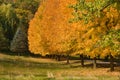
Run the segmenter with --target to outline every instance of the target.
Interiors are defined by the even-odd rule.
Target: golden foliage
[[[28,36],[29,48],[30,51],[36,54],[36,53],[44,55],[49,54],[55,53],[59,54],[64,53],[80,54],[84,54],[92,57],[93,58],[99,55],[100,55],[103,57],[107,55],[108,55],[110,50],[107,48],[103,49],[95,46],[96,42],[100,39],[102,35],[107,34],[105,33],[111,29],[116,29],[116,24],[118,24],[119,16],[120,15],[118,11],[113,7],[108,8],[110,9],[105,9],[102,14],[104,16],[100,18],[96,18],[95,21],[91,22],[91,20],[88,24],[84,24],[84,21],[80,21],[76,23],[69,23],[69,19],[73,17],[72,14],[73,10],[70,8],[69,7],[70,4],[72,4],[76,3],[76,0],[43,0],[43,1],[40,5],[34,17],[30,22],[29,24],[30,24],[28,32]],[[115,54],[115,52],[112,52],[111,50],[111,52]]]
[[[78,48],[77,51],[78,49],[77,53],[82,54],[84,54],[90,56],[92,58],[93,58],[100,55],[102,57],[104,57],[111,54],[111,55],[115,56],[116,54],[115,52],[107,48],[103,49],[102,48],[97,46],[96,44],[98,41],[99,39],[100,41],[101,36],[106,34],[109,30],[113,29],[117,29],[115,28],[119,29],[120,25],[119,27],[119,20],[120,20],[119,18],[120,14],[118,10],[116,8],[112,7],[108,8],[110,9],[105,9],[102,14],[104,16],[100,18],[96,18],[95,21],[92,22],[91,20],[88,24],[84,24],[82,27],[78,27],[79,29],[80,38],[78,42],[78,44],[79,44],[77,48]],[[77,24],[80,25],[82,24]]]
[[[71,43],[74,39],[75,35],[73,34],[74,32],[74,28],[72,28],[72,25],[68,22],[69,18],[71,18],[72,17],[71,12],[72,14],[72,9],[69,8],[69,5],[75,3],[76,0],[66,0],[68,1],[60,0],[44,0],[42,4],[40,4],[40,6],[38,10],[35,15],[35,16],[30,22],[30,24],[28,32],[29,48],[31,52],[36,53],[46,54],[47,53],[51,53],[60,52],[58,53],[69,51],[72,47],[72,43]]]

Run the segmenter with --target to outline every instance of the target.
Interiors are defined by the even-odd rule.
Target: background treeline
[[[23,27],[27,31],[29,20],[33,18],[34,14],[36,11],[40,2],[40,0],[0,0],[0,50],[8,50],[10,49],[11,41],[12,41],[14,36],[18,34],[16,33],[18,29],[18,27]],[[22,32],[27,34],[27,32],[24,31]],[[19,35],[18,36],[19,38]]]

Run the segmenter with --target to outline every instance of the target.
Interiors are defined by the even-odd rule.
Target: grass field
[[[0,54],[0,80],[120,80],[120,70],[119,72],[120,66],[118,66],[114,69],[117,69],[113,72],[109,72],[109,68],[107,66],[106,68],[100,67],[96,69],[92,69],[92,67],[91,66],[87,66],[83,68],[81,67],[80,62],[79,60],[71,60],[69,65],[64,61],[58,61],[60,62],[50,59],[40,58],[36,58],[21,56],[14,56],[2,54]],[[90,62],[85,62],[86,65],[92,63]]]

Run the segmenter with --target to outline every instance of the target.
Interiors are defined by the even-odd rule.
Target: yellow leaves
[[[110,7],[110,10],[106,12],[108,13],[106,14],[108,18],[118,17],[118,13],[117,9],[116,9],[112,7]],[[115,16],[115,14],[116,14],[116,15]]]
[[[89,38],[92,34],[94,30],[94,28],[92,28],[82,37],[85,38]]]
[[[90,52],[90,48],[88,47],[84,50],[89,53]]]
[[[116,52],[111,49],[109,48],[111,47],[107,47],[103,49],[102,48],[102,53],[100,55],[101,58],[105,58],[106,56],[111,55],[114,57],[116,56]]]
[[[107,25],[109,28],[114,27],[115,27],[115,26],[117,23],[119,19],[120,12],[115,8],[114,7],[110,7],[109,11],[107,11],[105,15],[107,16],[105,17],[109,20],[109,24]]]
[[[116,52],[112,50],[111,53],[112,56],[115,57],[117,53]]]
[[[109,48],[105,48],[102,53],[101,56],[102,58],[107,57],[105,56],[110,54],[110,49]]]
[[[100,38],[100,34],[101,35],[105,34],[108,29],[106,28],[110,28],[111,30],[111,26],[114,26],[113,21],[117,22],[118,16],[119,13],[114,8],[110,8],[110,10],[105,9],[104,12],[103,17],[99,19],[95,19],[95,21],[93,22],[89,22],[89,23],[85,25],[83,21],[82,21],[75,23],[70,23],[68,22],[69,20],[72,16],[72,12],[73,12],[71,8],[68,8],[69,5],[77,2],[75,1],[77,0],[46,0],[44,1],[43,1],[39,8],[34,17],[30,22],[29,31],[28,29],[28,34],[29,48],[31,52],[42,54],[42,55],[55,53],[56,52],[60,53],[64,53],[73,49],[74,50],[73,54],[83,54],[88,55],[92,57],[98,56],[98,55],[102,56],[102,57],[107,55],[111,52],[112,55],[115,53],[111,51],[111,50],[107,48],[103,49],[96,48],[94,47],[96,43]],[[115,28],[117,28],[120,26],[118,25],[119,26]]]
[[[89,54],[91,58],[95,58],[96,56],[94,51],[90,52]]]
[[[34,17],[30,22],[30,26],[28,32],[29,48],[31,52],[38,53],[45,55],[45,54],[50,53],[50,54],[56,52],[65,52],[71,50],[73,44],[72,42],[75,38],[76,37],[74,33],[76,29],[75,29],[71,26],[74,26],[67,21],[71,18],[72,9],[67,7],[70,5],[68,4],[72,4],[76,2],[76,0],[66,0],[68,1],[62,0],[46,0],[41,3],[39,8]]]
[[[82,33],[81,36],[83,40],[84,41],[80,41],[85,45],[81,47],[84,48],[83,51],[86,51],[86,55],[88,55],[92,57],[94,57],[100,55],[101,57],[105,57],[105,56],[110,54],[111,53],[113,55],[116,53],[114,52],[110,49],[108,48],[102,49],[94,48],[94,44],[100,39],[100,35],[102,35],[106,34],[107,31],[111,29],[112,29],[112,28],[115,24],[117,22],[119,13],[118,12],[116,9],[111,7],[110,10],[106,10],[108,9],[104,10],[105,15],[104,13],[104,17],[100,18],[101,19],[96,19],[96,21],[94,22],[89,22],[87,26],[84,25],[83,28],[84,26],[84,31],[81,27],[81,31],[80,32]],[[120,26],[118,26],[120,24],[117,24],[117,27],[115,28],[119,28]]]
[[[114,28],[115,30],[119,30],[120,28],[120,23],[118,23]]]

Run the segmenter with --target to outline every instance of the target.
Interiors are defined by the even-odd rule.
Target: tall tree
[[[72,11],[73,10],[69,8],[69,5],[74,3],[77,1],[73,0],[66,0],[68,1],[60,0],[43,0],[43,1],[35,15],[35,16],[30,22],[29,30],[28,31],[29,49],[32,52],[36,54],[43,54],[41,55],[50,54],[54,54],[61,55],[66,54],[68,55],[74,52],[74,49],[76,41],[76,37],[78,37],[74,34],[75,30],[75,27],[72,26],[75,24],[69,23],[68,19],[72,17],[71,13]]]
[[[86,49],[84,50],[88,52],[87,55],[89,54],[90,56],[94,58],[99,55],[100,55],[100,56],[104,54],[106,56],[109,54],[103,53],[103,54],[99,52],[105,50],[101,48],[100,49],[100,45],[98,48],[98,45],[94,45],[99,41],[99,39],[100,41],[102,36],[107,34],[113,29],[115,30],[116,27],[120,27],[120,26],[118,26],[120,23],[119,24],[120,17],[119,19],[120,14],[119,9],[120,11],[120,5],[119,7],[120,3],[119,0],[104,0],[106,1],[100,0],[78,0],[77,4],[72,6],[73,7],[75,11],[74,14],[75,18],[72,20],[75,21],[84,20],[84,23],[87,23],[88,25],[89,27],[87,31],[86,31],[84,36],[86,36],[89,38],[84,38],[84,39],[86,46],[87,49],[83,48]],[[106,39],[102,39],[103,40],[105,40],[105,43],[103,44],[101,44],[101,46],[107,43],[108,42],[110,45],[109,41],[110,40],[106,41],[107,38],[108,40],[108,38],[106,35]],[[114,55],[118,55],[118,53],[114,53]],[[89,25],[91,22],[92,24],[93,25]],[[112,46],[108,45],[110,46],[108,47],[114,47]],[[118,47],[117,47],[118,49],[120,48]],[[115,43],[114,45],[116,45]],[[112,56],[113,58],[113,55]]]

